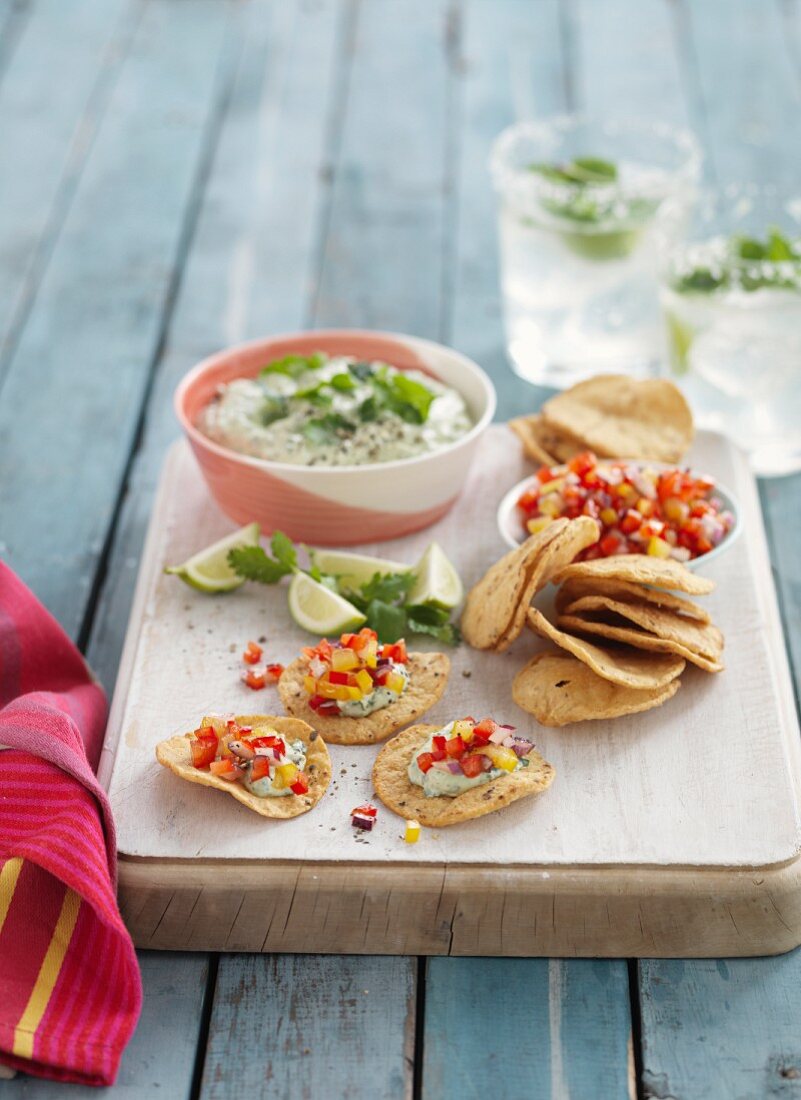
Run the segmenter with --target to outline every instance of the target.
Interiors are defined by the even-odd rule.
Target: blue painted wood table
[[[492,137],[514,117],[583,106],[692,124],[704,144],[711,178],[798,179],[801,106],[801,2],[787,0],[0,0],[0,550],[66,626],[112,689],[155,480],[167,445],[176,433],[169,398],[177,379],[198,357],[248,336],[309,326],[360,325],[408,331],[450,342],[480,361],[495,377],[502,416],[535,407],[544,396],[513,377],[504,361],[499,315],[494,216],[485,162]],[[146,1006],[113,1094],[128,1097],[403,1097],[706,1098],[801,1097],[801,954],[767,959],[689,962],[265,956],[141,953]],[[801,477],[761,485],[776,578],[796,677],[801,669]],[[66,1095],[68,1089],[22,1077],[0,1084],[2,1100]]]

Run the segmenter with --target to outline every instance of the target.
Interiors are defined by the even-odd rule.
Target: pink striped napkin
[[[8,567],[0,562],[0,746],[0,853],[0,1063],[40,1076],[95,1085],[114,1083],[121,1054],[135,1027],[141,1007],[141,984],[134,948],[117,908],[115,832],[108,802],[94,772],[101,750],[107,706],[101,686],[94,682],[82,658],[63,630]]]

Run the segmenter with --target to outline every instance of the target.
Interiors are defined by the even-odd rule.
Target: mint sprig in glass
[[[700,156],[696,142],[688,133],[648,122],[599,121],[575,116],[514,125],[497,138],[490,164],[499,203],[502,289],[508,352],[514,370],[533,382],[564,387],[595,373],[612,370],[646,377],[656,369],[661,339],[656,273],[656,225],[666,200],[689,204],[699,171]]]

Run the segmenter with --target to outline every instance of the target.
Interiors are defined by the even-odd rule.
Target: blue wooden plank
[[[152,360],[159,345],[192,198],[221,89],[219,75],[231,5],[197,0],[191,5],[154,0],[146,6],[85,167],[77,191],[0,392],[0,520],[5,556],[74,635],[80,626],[134,436]]]
[[[409,0],[401,6],[393,0],[372,0],[361,6],[351,45],[353,61],[340,143],[334,161],[334,185],[318,293],[313,319],[316,326],[339,325],[394,329],[437,338],[443,324],[444,256],[446,245],[446,171],[449,100],[450,6],[446,0]]]
[[[206,955],[142,952],[139,956],[144,992],[143,1011],[136,1031],[124,1054],[116,1085],[101,1094],[113,1100],[150,1100],[157,1094],[168,1100],[179,1100],[190,1095],[209,967]],[[21,1074],[12,1081],[0,1084],[0,1095],[5,1100],[65,1100],[66,1096],[79,1100],[98,1097],[98,1089],[47,1081]]]
[[[564,1100],[570,1097],[602,1097],[606,1100],[627,1100],[630,1096],[630,1031],[627,970],[625,963],[588,960],[433,958],[428,961],[426,988],[422,1089],[423,1100],[462,1100],[466,1097],[494,1097],[498,1100],[517,1100],[523,1096]]]
[[[346,57],[343,47],[348,27],[347,5],[337,0],[324,0],[312,6],[294,1],[277,5],[268,0],[254,0],[246,11],[241,30],[243,50],[199,211],[197,226],[185,264],[181,284],[147,406],[143,430],[111,548],[106,582],[100,593],[88,648],[89,659],[109,690],[113,688],[142,547],[156,485],[167,446],[178,434],[170,396],[179,379],[195,362],[223,346],[274,331],[301,328],[308,322],[316,274],[322,208],[330,184],[326,171],[330,119],[341,107],[337,90],[343,86]]]
[[[68,5],[59,0],[37,0],[0,84],[0,175],[3,200],[0,204],[0,378],[8,361],[11,343],[35,292],[37,280],[59,228],[129,39],[139,9],[126,0],[74,0]]]
[[[607,0],[602,6],[590,0],[571,0],[568,9],[579,75],[576,79],[578,107],[602,117],[639,117],[685,126],[688,122],[687,97],[683,82],[679,55],[674,46],[675,25],[672,7],[664,0]]]
[[[703,134],[711,173],[717,181],[752,180],[796,185],[798,177],[798,151],[801,140],[801,92],[793,36],[787,33],[778,3],[753,4],[750,0],[707,0],[703,3],[683,1],[679,11],[687,42],[689,87],[696,90],[697,100],[694,109],[699,129]]]
[[[204,1100],[235,1100],[240,1097],[270,1097],[279,1100],[315,1100],[326,1097],[346,1097],[350,1100],[411,1097],[415,994],[413,974],[402,957],[298,956],[269,957],[249,955],[221,957],[200,1096]]]
[[[801,1036],[797,1022],[801,1019],[801,984],[797,979],[798,953],[788,958],[643,962],[641,987],[644,1030],[643,1057],[645,1094],[653,1097],[704,1098],[708,1100],[757,1100],[762,1097],[801,1097]]]
[[[512,372],[505,354],[499,290],[497,220],[488,163],[492,143],[501,130],[518,119],[546,115],[567,109],[568,65],[564,56],[558,0],[539,0],[534,6],[514,0],[499,3],[488,0],[467,0],[458,29],[458,135],[453,145],[458,162],[451,285],[453,289],[446,332],[449,342],[481,364],[492,377],[499,395],[498,417],[502,420],[537,407],[550,391],[531,386]]]

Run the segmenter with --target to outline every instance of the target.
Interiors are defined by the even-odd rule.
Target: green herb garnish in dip
[[[622,195],[619,189],[619,172],[616,164],[596,157],[578,157],[567,163],[555,164],[532,163],[528,168],[554,187],[541,197],[542,208],[562,222],[575,223],[575,229],[559,228],[561,236],[573,251],[591,260],[606,260],[626,257],[632,252],[640,237],[642,229],[655,213],[658,204],[654,200]]]
[[[256,378],[237,379],[224,386],[198,417],[198,427],[213,440],[240,453],[272,461],[303,465],[361,465],[393,461],[435,451],[453,442],[470,430],[473,424],[462,396],[456,391],[418,370],[401,371],[384,362],[361,362],[351,357],[316,354],[310,356],[290,355],[266,365]]]

